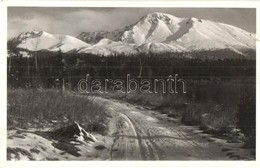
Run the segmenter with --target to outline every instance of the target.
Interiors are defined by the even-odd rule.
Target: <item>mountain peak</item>
[[[157,12],[152,12],[154,13],[150,13],[145,16],[146,17],[155,17],[153,18],[157,17],[155,18],[161,18],[166,17],[171,18],[175,17],[176,19],[177,17],[174,16],[169,14]]]
[[[151,13],[144,16],[141,20],[148,20],[150,22],[159,22],[157,21],[161,20],[165,22],[175,21],[179,21],[180,19],[172,15],[164,13],[154,12],[155,13]]]
[[[20,34],[17,38],[13,39],[18,43],[17,47],[32,51],[46,50],[53,51],[59,51],[60,49],[64,52],[67,52],[73,49],[78,48],[85,47],[89,47],[90,45],[74,37],[67,35],[63,35],[51,34],[44,31],[37,31],[33,30],[33,31],[24,32]]]
[[[44,33],[46,32],[42,31],[39,31],[31,30],[33,31],[22,32],[18,37],[19,40],[23,40],[29,38],[35,38],[40,36]]]
[[[154,13],[150,13],[145,16],[159,17],[169,15],[165,13],[156,12],[152,12]]]
[[[199,19],[194,17],[190,17],[189,19],[188,17],[186,24],[190,24],[198,22],[203,23],[202,19]]]

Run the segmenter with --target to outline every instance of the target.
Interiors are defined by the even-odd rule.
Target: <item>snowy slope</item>
[[[243,48],[254,49],[255,47],[255,35],[233,26],[231,26],[226,24],[218,23],[206,20],[202,20],[194,18],[189,18],[191,19],[184,20],[181,24],[179,31],[182,32],[177,38],[173,36],[168,38],[165,42],[169,44],[183,46],[187,50],[203,50],[222,49],[229,48],[234,50],[238,50]]]
[[[150,53],[171,52],[180,52],[186,50],[182,47],[177,45],[171,45],[163,43],[147,43],[143,44],[139,46],[138,46],[137,50],[140,52],[147,53],[152,52]]]
[[[121,54],[119,53],[132,54],[137,53],[136,46],[135,44],[130,44],[121,42],[117,42],[107,39],[102,39],[100,42],[92,46],[84,48],[82,48],[76,52],[81,53],[86,53],[99,54],[107,56],[108,55]]]
[[[88,40],[92,39],[94,43],[106,38],[114,41],[121,42],[122,47],[126,44],[134,44],[139,52],[173,52],[188,51],[209,50],[230,49],[239,53],[245,49],[255,49],[255,34],[250,33],[234,26],[216,22],[194,18],[178,18],[169,14],[159,13],[151,13],[140,19],[137,23],[115,31],[109,32],[101,32],[83,33],[78,37],[83,40],[88,39]],[[88,52],[90,52],[89,48]]]
[[[134,43],[138,45],[151,42],[158,43],[165,41],[167,37],[171,35],[177,31],[179,27],[178,23],[182,20],[171,15],[159,13],[153,13],[145,16],[128,30],[124,32],[120,38],[121,41],[129,43]]]
[[[31,32],[26,32],[19,35],[16,39],[16,40],[20,41],[20,42],[17,47],[20,48],[26,49],[32,51],[44,50],[55,51],[62,50],[60,51],[66,52],[76,48],[85,47],[89,47],[90,45],[74,37],[66,35],[55,35],[47,33],[48,32],[41,31],[39,32],[33,31]]]
[[[110,32],[106,31],[106,32],[102,31],[98,32],[84,32],[79,35],[78,38],[88,43],[96,43],[100,41],[101,39],[106,38],[115,41],[119,41],[127,43],[133,43],[139,45],[146,42],[148,43],[151,42],[155,42],[155,43],[164,41],[166,37],[167,37],[171,34],[177,31],[179,27],[180,26],[173,23],[179,23],[182,19],[177,18],[171,15],[158,13],[153,13],[148,15],[147,15],[142,18],[136,23],[132,25],[124,27],[125,28],[115,30]]]

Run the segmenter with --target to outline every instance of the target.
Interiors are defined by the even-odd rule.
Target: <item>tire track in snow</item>
[[[135,106],[128,103],[100,98],[104,102],[108,103],[108,107],[112,107],[115,113],[115,118],[119,118],[117,125],[117,133],[114,137],[114,141],[111,150],[111,159],[114,160],[232,160],[222,152],[218,143],[208,141],[199,135],[192,132],[184,127],[180,123],[168,122],[167,119],[160,116],[152,116],[152,111],[139,107],[135,109]]]

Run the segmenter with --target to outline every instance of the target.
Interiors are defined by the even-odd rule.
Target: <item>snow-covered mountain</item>
[[[14,40],[18,42],[17,48],[18,47],[19,48],[26,49],[32,51],[46,50],[53,51],[57,51],[61,50],[63,52],[67,52],[71,50],[76,48],[89,47],[90,45],[74,37],[66,35],[54,35],[43,31],[37,32],[38,31],[34,31],[30,32],[25,32],[20,34],[17,38],[13,39]]]
[[[255,34],[246,31],[231,25],[195,18],[178,18],[169,14],[159,13],[152,13],[143,17],[136,23],[126,27],[109,32],[110,31],[90,32],[83,32],[75,38],[70,36],[60,35],[53,35],[46,32],[31,32],[23,33],[16,38],[20,41],[17,47],[30,50],[44,50],[56,51],[60,49],[64,52],[69,52],[88,53],[108,55],[121,53],[130,54],[141,52],[147,53],[176,52],[180,52],[210,50],[210,51],[228,49],[241,54],[246,50],[255,50],[255,46],[256,38]]]
[[[135,44],[119,42],[118,41],[114,41],[107,39],[103,39],[96,44],[95,44],[90,47],[84,48],[82,48],[76,52],[80,53],[84,53],[101,54],[105,55],[118,54],[122,53],[127,54],[134,54],[138,52],[139,51],[135,48],[137,47]]]
[[[255,49],[255,34],[250,33],[237,27],[221,23],[205,20],[193,18],[178,18],[169,14],[159,13],[153,13],[147,15],[140,19],[137,23],[127,27],[110,32],[86,32],[82,33],[77,37],[89,43],[90,41],[97,42],[103,38],[107,38],[111,40],[136,45],[133,52],[137,49],[137,51],[146,52],[168,52],[202,50],[227,49],[227,48],[238,52],[242,49]]]
[[[114,41],[118,41],[117,39],[119,38],[124,31],[124,29],[118,29],[110,32],[108,31],[91,32],[83,32],[77,36],[77,38],[90,44],[95,44],[99,42],[100,40],[105,39],[109,39]]]

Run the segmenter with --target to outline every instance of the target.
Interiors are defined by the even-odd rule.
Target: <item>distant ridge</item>
[[[243,55],[245,50],[255,50],[255,44],[256,38],[255,34],[246,31],[231,25],[190,17],[192,18],[179,18],[168,14],[155,12],[144,16],[136,23],[126,27],[112,31],[84,32],[80,33],[77,38],[66,35],[54,35],[43,31],[37,32],[35,31],[22,33],[17,37],[12,40],[15,40],[18,48],[34,51],[44,50],[55,51],[85,53],[90,53],[104,55],[111,55],[123,53],[125,54],[146,53],[182,52],[201,51],[206,51],[223,50],[227,49],[240,54]]]

